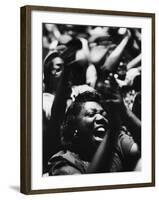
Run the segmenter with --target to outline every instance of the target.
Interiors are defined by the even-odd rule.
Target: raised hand
[[[75,57],[76,51],[82,48],[82,44],[80,40],[78,39],[72,39],[71,41],[67,43],[67,47],[61,54],[62,59],[64,60],[65,66],[66,66],[70,63],[75,60]]]

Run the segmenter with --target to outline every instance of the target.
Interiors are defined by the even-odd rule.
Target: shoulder
[[[122,127],[121,131],[119,135],[118,142],[118,146],[124,155],[125,156],[130,156],[134,154],[138,154],[139,149],[137,144],[135,142],[133,138],[129,132],[127,131],[125,127]]]
[[[50,170],[49,174],[52,175],[57,175],[74,174],[82,174],[86,172],[86,168],[88,167],[88,163],[84,161],[83,161],[79,158],[78,154],[76,154],[72,152],[67,150],[68,151],[59,151],[57,154],[53,155],[51,159],[49,160]]]
[[[52,106],[55,96],[55,95],[48,93],[43,93],[43,111],[45,115],[46,118],[49,119],[50,119],[51,115],[51,110]]]

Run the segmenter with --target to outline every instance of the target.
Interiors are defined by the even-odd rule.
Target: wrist
[[[124,105],[122,106],[121,113],[121,118],[124,123],[126,122],[129,117],[130,113],[130,111],[123,102]]]

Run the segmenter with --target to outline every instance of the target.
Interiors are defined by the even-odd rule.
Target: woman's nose
[[[105,117],[101,114],[97,113],[95,117],[96,124],[97,123],[106,122],[107,121]]]

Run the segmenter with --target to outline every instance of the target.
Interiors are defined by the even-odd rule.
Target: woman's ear
[[[73,135],[73,140],[76,141],[79,139],[79,131],[76,129],[75,128]]]
[[[73,137],[78,137],[78,130],[76,128],[73,135]]]

